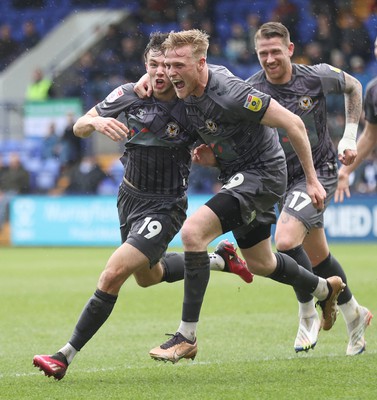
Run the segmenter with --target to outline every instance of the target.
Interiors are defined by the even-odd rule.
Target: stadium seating
[[[24,6],[16,9],[13,4],[14,0],[1,0],[0,5],[0,24],[5,23],[10,24],[17,40],[22,40],[22,32],[21,27],[24,21],[32,20],[36,25],[38,32],[43,36],[47,34],[70,14],[85,9],[97,9],[101,8],[118,9],[126,8],[132,12],[137,12],[140,8],[142,2],[137,0],[87,0],[45,0],[46,7],[36,8]],[[58,170],[54,163],[44,164],[41,159],[41,140],[37,138],[22,138],[16,141],[11,133],[2,138],[3,132],[0,131],[0,154],[6,163],[10,153],[15,151],[20,153],[22,159],[32,175],[32,187],[37,191],[47,190],[53,183]],[[270,18],[272,9],[278,4],[278,0],[216,0],[214,4],[215,28],[220,40],[223,45],[230,34],[231,24],[237,21],[246,27],[246,18],[249,13],[257,13],[263,23]],[[310,0],[289,0],[298,6],[300,14],[299,22],[297,28],[299,37],[294,41],[303,44],[308,43],[313,37],[316,27],[316,20],[310,12]],[[222,63],[234,73],[244,79],[250,76],[260,68],[258,63],[247,65],[238,65],[225,59]],[[148,24],[140,22],[139,32],[147,37],[153,30],[167,31],[180,29],[178,22],[173,22]],[[377,16],[373,14],[364,21],[373,42],[377,34]],[[119,62],[114,70],[114,64],[108,63],[113,70],[109,70],[107,75],[122,75],[123,67]],[[102,191],[105,193],[114,191],[113,181],[109,180],[103,184]],[[366,69],[375,75],[377,70],[377,62],[372,60]],[[108,78],[100,95],[91,97],[102,98],[102,93],[108,93]],[[119,172],[115,167],[113,172],[116,176]],[[106,62],[99,63],[105,66]],[[89,89],[87,93],[92,94]],[[98,88],[100,84],[96,82]]]

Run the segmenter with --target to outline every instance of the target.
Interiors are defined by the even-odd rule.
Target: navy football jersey
[[[181,195],[186,191],[191,160],[190,149],[196,138],[192,133],[183,102],[177,99],[167,102],[159,101],[153,97],[146,99],[140,99],[134,92],[134,83],[129,83],[118,87],[109,94],[106,98],[95,107],[99,115],[103,117],[112,117],[116,118],[123,113],[129,130],[124,155],[121,159],[125,166],[125,178],[134,186],[141,191],[171,195]]]
[[[209,65],[209,79],[203,95],[199,97],[190,96],[184,100],[186,106],[187,114],[191,124],[204,142],[211,147],[215,154],[221,171],[220,179],[225,181],[238,171],[259,168],[286,168],[284,154],[279,142],[276,129],[264,126],[260,122],[270,102],[271,97],[257,90],[234,75],[224,67],[215,65]]]
[[[332,174],[336,173],[337,152],[332,141],[327,124],[326,93],[344,93],[345,87],[345,80],[344,73],[340,70],[327,64],[319,64],[312,66],[297,64],[293,64],[292,78],[287,84],[275,85],[267,81],[266,76],[262,69],[247,80],[254,87],[270,95],[282,105],[297,115],[301,117],[305,124],[312,149],[312,155],[315,168],[321,175]],[[304,174],[299,160],[290,143],[286,133],[282,130],[278,130],[280,141],[286,154],[289,180],[297,178]]]

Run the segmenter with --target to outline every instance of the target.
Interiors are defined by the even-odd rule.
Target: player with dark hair
[[[340,264],[330,252],[327,242],[324,227],[324,212],[335,192],[337,185],[337,158],[345,165],[352,165],[356,157],[356,135],[362,107],[362,88],[359,81],[345,72],[326,64],[312,65],[292,64],[291,59],[294,52],[294,45],[291,41],[288,29],[279,22],[269,22],[262,25],[255,34],[255,49],[262,69],[247,80],[255,88],[269,94],[286,108],[303,119],[311,145],[314,167],[319,180],[326,191],[325,207],[320,211],[313,205],[306,187],[304,172],[285,130],[278,129],[281,144],[286,154],[288,174],[288,185],[286,193],[280,203],[281,212],[277,224],[275,235],[275,243],[278,251],[290,256],[308,270],[323,278],[335,275],[340,276],[343,282],[347,283],[346,275]],[[364,332],[373,316],[367,308],[359,305],[348,286],[340,295],[337,302],[347,326],[349,340],[346,355],[354,355],[363,352],[365,348]],[[299,327],[294,344],[295,352],[311,350],[316,345],[319,331],[322,327],[325,331],[329,328],[318,316],[312,294],[305,291],[295,289],[299,305]],[[344,94],[346,124],[344,133],[336,151],[330,136],[327,124],[326,93]]]
[[[212,149],[221,172],[219,177],[223,184],[221,190],[186,220],[181,231],[185,260],[184,296],[181,322],[175,334],[165,343],[151,350],[150,354],[153,359],[175,362],[182,358],[195,358],[197,351],[196,329],[209,277],[209,259],[207,251],[208,244],[225,232],[232,231],[251,272],[311,293],[324,303],[324,322],[330,329],[336,318],[336,299],[345,286],[340,277],[320,278],[308,271],[286,254],[272,252],[270,233],[271,226],[276,220],[274,205],[285,192],[287,172],[284,152],[279,143],[277,132],[271,127],[277,127],[285,130],[300,159],[306,178],[306,189],[314,206],[320,210],[324,207],[325,191],[317,178],[313,165],[310,146],[302,120],[269,96],[259,91],[230,73],[225,67],[207,64],[206,58],[209,42],[207,34],[197,29],[178,32],[171,32],[164,43],[165,61],[168,76],[173,83],[178,97],[184,100],[189,120],[204,142]]]
[[[191,149],[197,138],[192,133],[183,102],[177,99],[174,89],[166,74],[161,45],[165,38],[166,34],[154,33],[145,51],[145,62],[148,75],[155,94],[150,99],[142,100],[134,93],[134,84],[130,83],[120,86],[113,91],[102,101],[77,120],[74,126],[74,134],[82,138],[87,138],[96,130],[116,142],[126,139],[125,152],[121,159],[124,164],[124,177],[119,189],[117,204],[122,242],[110,257],[99,279],[96,291],[83,309],[69,342],[53,355],[36,355],[33,360],[34,365],[42,370],[45,374],[59,380],[63,378],[74,357],[86,344],[100,328],[112,312],[122,285],[133,274],[138,284],[144,288],[163,281],[173,282],[184,278],[182,254],[171,253],[162,259],[169,244],[181,227],[186,217],[187,203],[186,193],[191,162]],[[222,241],[212,256],[213,269],[220,269],[237,274],[247,282],[251,282],[253,276],[245,266],[244,261],[238,258],[232,244]],[[124,112],[128,127],[116,118]]]

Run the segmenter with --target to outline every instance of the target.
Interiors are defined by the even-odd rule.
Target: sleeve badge
[[[113,102],[124,94],[123,90],[121,86],[120,86],[115,89],[106,97],[106,101],[109,103],[111,103]]]
[[[258,97],[248,94],[248,95],[243,107],[254,112],[258,112],[262,107],[262,100]]]

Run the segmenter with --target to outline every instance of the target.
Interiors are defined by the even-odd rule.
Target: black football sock
[[[314,266],[313,271],[316,275],[326,279],[332,276],[339,276],[346,285],[347,283],[347,278],[345,272],[342,267],[336,259],[329,253],[328,257],[320,263],[315,267]],[[338,298],[338,306],[347,303],[352,297],[352,293],[347,284],[347,286],[340,294]]]
[[[182,313],[182,321],[189,322],[197,322],[199,319],[200,312],[210,275],[209,260],[208,252],[184,252],[185,262],[184,298]]]
[[[80,316],[69,343],[78,351],[86,344],[99,329],[107,319],[111,313],[118,297],[116,296],[108,294],[97,289],[84,308]]]
[[[277,261],[277,266],[274,272],[268,276],[270,278],[281,283],[293,286],[293,288],[309,293],[313,293],[318,285],[319,278],[305,269],[289,256],[283,253],[275,253]]]
[[[295,247],[295,248],[284,251],[277,250],[281,253],[286,254],[292,258],[300,265],[308,271],[313,272],[312,265],[309,258],[302,245]],[[301,303],[306,303],[312,300],[313,296],[309,293],[296,288],[294,288],[296,295],[297,300]]]
[[[164,274],[161,281],[165,281],[170,283],[178,281],[184,279],[184,253],[177,253],[171,252],[173,253],[168,253],[161,259],[161,263],[164,271]]]

